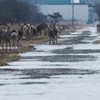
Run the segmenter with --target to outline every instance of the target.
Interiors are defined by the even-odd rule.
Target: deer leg
[[[37,30],[36,36],[38,36],[38,32]]]
[[[55,44],[55,36],[53,36],[53,44]]]
[[[15,53],[15,42],[13,42],[13,47]]]
[[[2,40],[2,52],[4,52],[4,46],[3,48],[4,44],[4,40]]]
[[[45,31],[45,37],[47,35],[47,31]]]
[[[28,38],[30,39],[31,36],[30,33],[29,31]]]
[[[41,35],[41,30],[40,32],[40,37]]]
[[[15,51],[15,41],[13,45],[14,49],[14,53]]]
[[[53,45],[54,43],[54,37],[52,35],[52,40],[51,41]]]
[[[27,40],[27,36],[26,34],[26,38]]]
[[[27,40],[29,40],[29,31],[27,34]]]
[[[11,42],[9,41],[10,53],[11,51]]]
[[[27,35],[28,41],[29,39],[29,31]]]
[[[56,37],[56,45],[58,43],[57,40],[57,34]]]
[[[51,35],[50,37],[49,44],[51,44]]]
[[[19,51],[20,41],[17,41],[17,51],[19,54]]]
[[[7,51],[7,40],[6,42],[6,53]]]
[[[14,51],[14,43],[12,43],[12,48]]]
[[[34,34],[36,38],[37,34],[34,30]]]

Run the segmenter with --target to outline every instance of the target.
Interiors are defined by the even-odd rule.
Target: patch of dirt
[[[49,36],[45,36],[43,35],[41,36],[35,37],[31,37],[31,38],[26,40],[26,39],[21,40],[20,45],[20,47],[19,52],[22,53],[23,53],[34,50],[34,48],[35,50],[34,45],[30,45],[30,44],[34,44],[43,43],[49,41]],[[7,62],[10,62],[15,61],[19,59],[19,56],[16,50],[11,50],[11,53],[9,49],[7,49],[7,54],[5,49],[3,55],[2,53],[2,49],[0,49],[1,54],[0,57],[0,66],[8,65],[7,64]]]
[[[26,45],[24,46],[25,45],[21,46],[20,50],[19,51],[20,53],[24,53],[35,49],[33,45]]]
[[[98,41],[94,41],[93,44],[99,44],[100,42],[100,40],[96,40]]]
[[[8,54],[1,54],[0,57],[0,66],[8,65],[7,62],[15,61],[19,59],[19,55],[16,53],[12,53]]]
[[[0,61],[0,66],[4,66],[8,65],[6,62]]]

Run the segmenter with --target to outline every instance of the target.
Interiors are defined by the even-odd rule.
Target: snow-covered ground
[[[96,27],[88,27],[83,29],[82,29],[68,35],[60,36],[61,37],[57,40],[62,44],[59,45],[49,45],[48,43],[44,44],[35,45],[36,51],[20,54],[21,58],[19,61],[17,61],[9,63],[10,66],[5,66],[0,68],[1,69],[7,69],[5,68],[12,69],[30,69],[49,68],[69,68],[82,69],[86,69],[98,71],[98,73],[97,74],[77,75],[61,75],[51,76],[50,78],[32,79],[26,77],[30,77],[27,75],[23,76],[19,75],[22,73],[10,74],[5,73],[1,74],[0,72],[0,100],[47,100],[73,100],[99,100],[100,96],[100,73],[99,75],[100,67],[100,52],[80,53],[70,53],[66,54],[62,52],[58,54],[52,51],[57,50],[64,50],[67,48],[73,48],[73,50],[98,50],[99,52],[100,48],[100,45],[98,44],[92,44],[93,41],[99,39],[99,32],[97,35],[96,31]],[[53,62],[42,60],[42,57],[48,57],[61,56],[63,59],[63,56],[69,56],[67,55],[78,56],[87,56],[96,57],[96,60],[82,61],[74,62],[53,61]],[[74,44],[66,45],[61,43],[66,40],[67,40],[73,37],[74,38],[82,34],[83,31],[89,31],[91,36],[95,38],[89,40],[89,37],[88,39],[84,38],[82,41],[88,42],[86,43],[78,44]]]

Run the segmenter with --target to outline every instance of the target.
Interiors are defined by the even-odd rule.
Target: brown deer
[[[11,41],[10,43],[11,39],[11,36],[10,29],[8,29],[5,27],[3,28],[2,26],[0,29],[0,38],[2,46],[2,53],[4,53],[4,42],[6,42],[6,53],[7,51],[7,45],[9,41],[10,50],[11,52]]]
[[[19,52],[20,41],[22,38],[23,32],[23,28],[19,23],[14,25],[10,24],[7,24],[7,28],[9,29],[11,36],[11,40],[13,44],[14,52],[15,50],[15,45],[17,42],[17,52]]]
[[[48,27],[49,26],[45,23],[40,24],[38,25],[36,31],[37,29],[37,36],[39,32],[40,34],[41,37],[41,31],[44,30],[45,32],[45,36],[46,34],[46,30]]]
[[[36,36],[36,27],[32,25],[31,26],[31,34],[32,36]]]
[[[10,27],[10,32],[14,30],[18,32],[20,35],[20,39],[22,39],[23,33],[23,28],[24,24],[19,23],[15,24],[11,23],[7,23],[7,27]]]
[[[15,31],[17,30],[12,30],[14,31],[11,31],[11,39],[13,44],[14,50],[15,52],[15,45],[17,42],[17,52],[19,52],[20,40],[20,36],[19,32]]]
[[[30,24],[26,24],[26,22],[23,28],[23,35],[27,38],[25,39],[29,39],[31,35],[31,25]]]
[[[49,30],[50,40],[49,44],[51,44],[51,41],[54,42],[54,45],[56,43],[57,45],[57,38],[58,34],[60,31],[60,30],[56,25],[57,21],[55,22],[51,21],[52,25],[49,26]],[[53,40],[54,41],[52,41],[52,40]]]

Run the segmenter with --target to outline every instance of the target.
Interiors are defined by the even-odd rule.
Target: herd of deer
[[[11,41],[13,45],[12,47],[15,51],[15,45],[17,42],[17,52],[19,52],[20,42],[20,41],[24,35],[26,38],[27,39],[31,37],[29,36],[36,36],[41,35],[41,32],[43,29],[46,36],[48,32],[48,36],[50,36],[50,39],[49,44],[51,44],[51,40],[54,44],[56,43],[57,45],[57,34],[61,32],[62,29],[57,27],[56,25],[57,21],[55,22],[51,21],[51,25],[45,24],[46,23],[41,24],[40,23],[37,27],[30,24],[26,24],[26,23],[24,24],[20,23],[14,24],[8,23],[5,25],[0,26],[0,40],[2,47],[2,54],[4,51],[4,43],[6,43],[6,53],[7,51],[7,46],[9,42],[10,52],[11,50]]]

